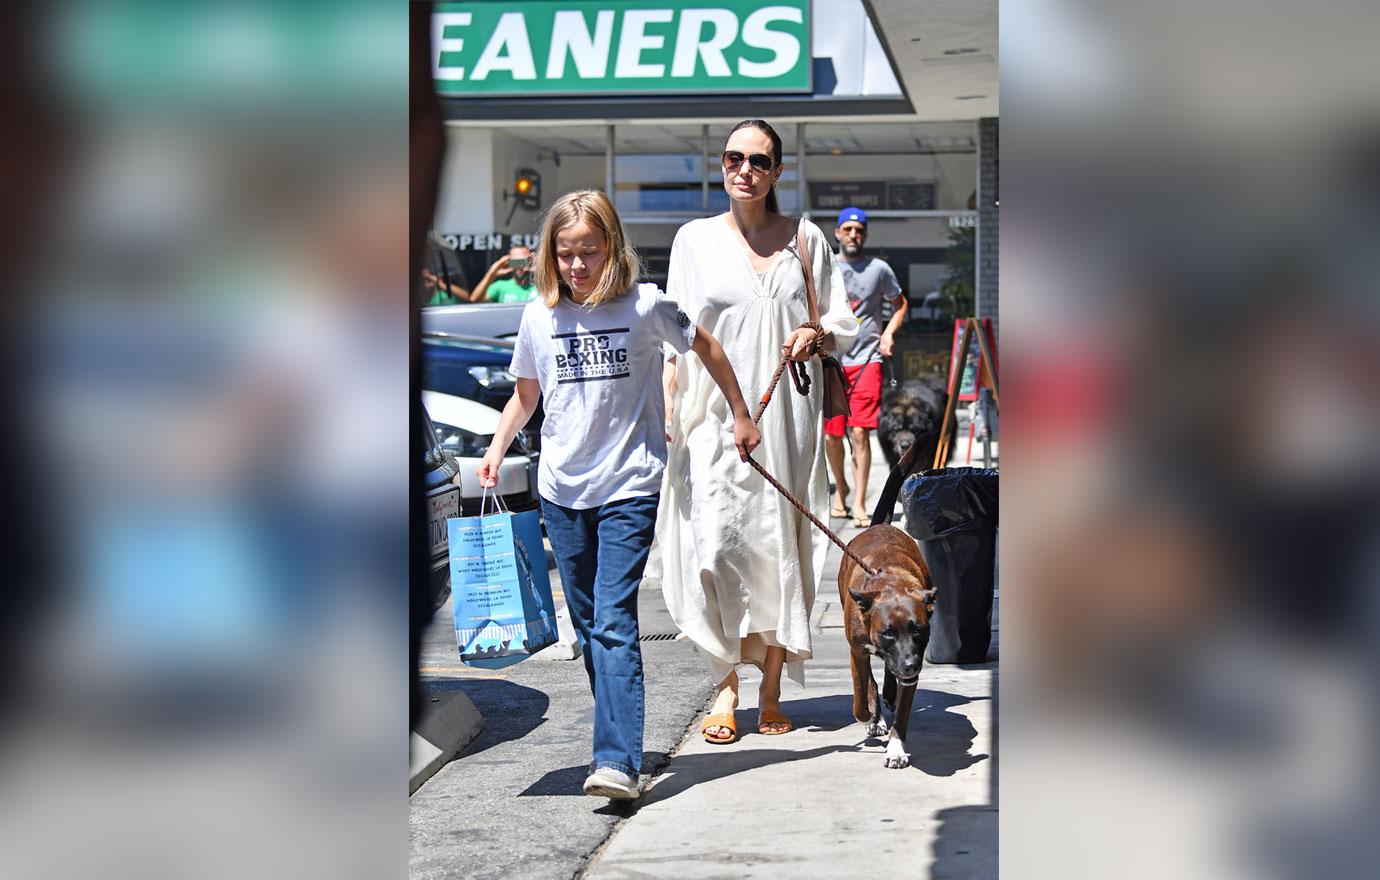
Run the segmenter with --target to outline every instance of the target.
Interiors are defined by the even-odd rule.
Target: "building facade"
[[[918,319],[963,313],[996,316],[996,3],[978,3],[963,16],[943,4],[853,0],[785,0],[768,3],[725,0],[626,0],[620,3],[527,1],[437,3],[433,16],[433,67],[447,123],[447,149],[433,231],[454,251],[471,284],[514,242],[534,241],[542,210],[563,192],[594,187],[610,193],[653,282],[664,283],[670,244],[680,224],[727,208],[718,155],[732,126],[746,118],[765,118],[783,138],[785,170],[777,189],[781,210],[816,222],[830,239],[839,209],[854,204],[870,213],[868,251],[893,265]],[[967,303],[937,294],[947,275],[955,231],[977,229],[974,296]]]

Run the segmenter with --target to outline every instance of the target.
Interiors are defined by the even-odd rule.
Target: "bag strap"
[[[488,487],[482,487],[480,507],[478,515],[483,516],[487,515],[485,511],[492,507],[492,513],[507,513],[509,512],[504,503],[502,497],[497,491],[497,487],[493,487],[492,490]]]
[[[798,255],[802,265],[805,280],[809,313],[809,321],[817,325],[820,323],[820,317],[811,265],[811,259],[806,240],[804,228],[804,218],[802,217],[798,227],[796,239],[798,250]]]

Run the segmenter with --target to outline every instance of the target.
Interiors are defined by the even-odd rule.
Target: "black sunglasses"
[[[757,153],[746,155],[741,152],[730,150],[722,153],[722,161],[724,169],[730,171],[737,171],[742,165],[745,160],[749,163],[754,170],[765,173],[770,171],[774,165],[774,159],[767,154]]]

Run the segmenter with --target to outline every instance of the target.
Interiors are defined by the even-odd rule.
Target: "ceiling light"
[[[973,100],[982,99],[988,96],[984,94],[975,94],[973,95],[969,95],[957,96],[954,100]]]
[[[839,147],[834,147],[829,150],[830,154],[835,156],[839,156],[844,154],[843,148]]]
[[[942,54],[954,56],[977,53],[980,49],[973,47],[964,47],[962,48],[944,50]]]

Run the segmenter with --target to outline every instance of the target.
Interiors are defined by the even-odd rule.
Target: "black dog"
[[[918,466],[925,469],[931,466],[947,400],[947,394],[944,388],[924,380],[908,380],[884,392],[880,405],[878,437],[885,459],[893,470],[907,450],[917,444],[922,447]],[[955,431],[952,423],[949,431]]]

